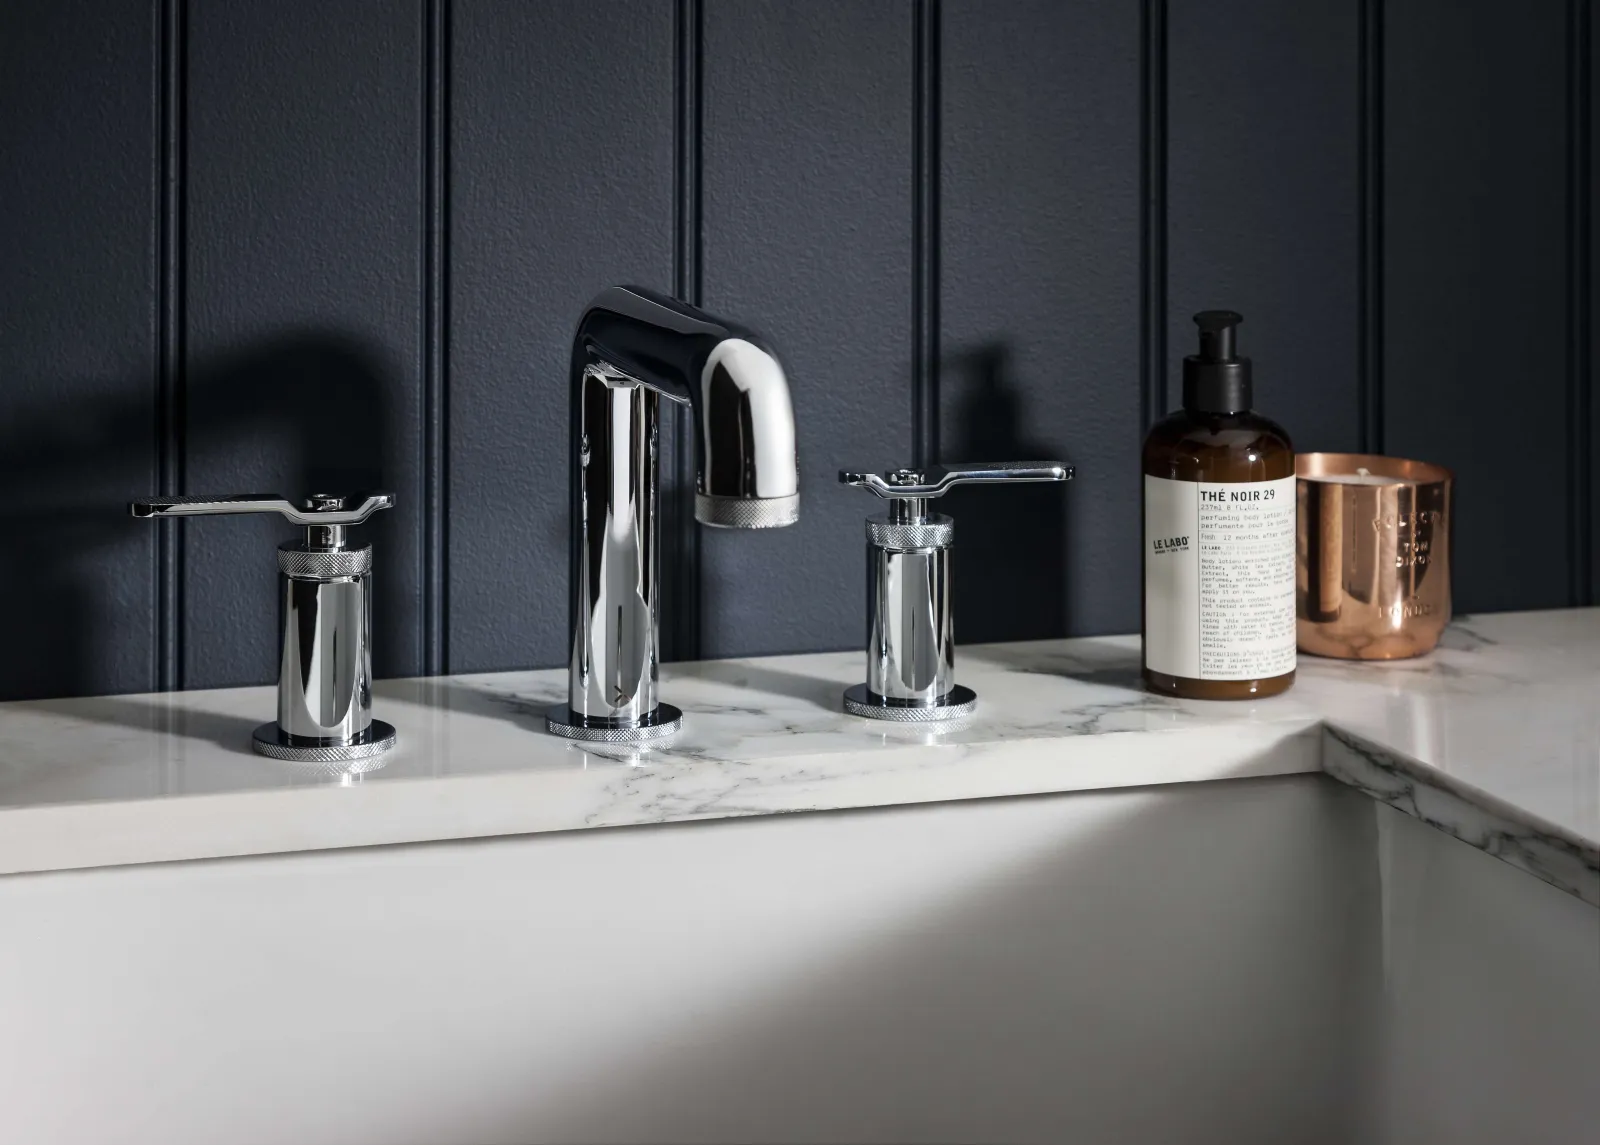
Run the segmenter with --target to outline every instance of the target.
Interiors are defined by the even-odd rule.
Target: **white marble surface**
[[[1600,681],[1600,610],[1480,617],[1453,628],[1439,653],[1399,665],[1359,665],[1302,658],[1298,685],[1283,697],[1252,703],[1179,702],[1147,695],[1138,688],[1136,637],[1114,637],[963,648],[957,678],[980,693],[979,711],[962,724],[938,731],[862,720],[839,711],[838,694],[862,675],[860,653],[833,653],[665,666],[661,695],[686,710],[685,730],[666,745],[646,750],[572,744],[544,733],[542,711],[563,693],[560,670],[382,682],[376,688],[376,713],[399,728],[400,746],[380,769],[338,782],[251,754],[249,731],[273,712],[272,688],[0,704],[0,873],[1169,783],[1319,770],[1325,727],[1388,755],[1418,783],[1433,783],[1534,835],[1573,848],[1579,880],[1600,868],[1600,765],[1592,700]]]
[[[1319,665],[1313,701],[1326,719],[1323,766],[1330,775],[1600,906],[1600,609],[1477,616],[1454,624],[1433,656],[1381,666]]]
[[[1478,789],[1593,843],[1600,841],[1600,608],[1474,616],[1458,622],[1447,631],[1440,650],[1429,657],[1377,666],[1318,660],[1315,705],[1334,726],[1370,742],[1417,759],[1458,784]],[[1323,676],[1339,677],[1365,685],[1359,688],[1324,687]]]

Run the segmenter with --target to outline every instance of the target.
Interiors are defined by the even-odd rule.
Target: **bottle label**
[[[1171,480],[1145,475],[1145,664],[1150,670],[1184,678],[1211,680],[1254,680],[1281,676],[1296,667],[1295,546],[1295,477],[1273,481],[1220,483]]]

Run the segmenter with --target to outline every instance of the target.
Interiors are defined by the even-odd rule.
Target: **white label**
[[[1153,671],[1197,680],[1261,680],[1291,672],[1296,666],[1295,571],[1295,477],[1261,482],[1188,482],[1145,476],[1145,665]]]

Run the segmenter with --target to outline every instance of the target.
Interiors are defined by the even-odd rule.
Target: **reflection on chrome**
[[[867,590],[867,678],[844,692],[843,710],[869,719],[903,723],[951,720],[971,715],[978,699],[973,691],[955,682],[950,556],[955,524],[949,516],[932,512],[929,503],[957,485],[1069,480],[1073,470],[1059,461],[982,463],[897,469],[886,473],[840,471],[840,483],[862,488],[888,503],[887,513],[866,520]]]
[[[147,499],[129,504],[131,516],[143,519],[274,513],[305,529],[303,539],[279,545],[281,620],[277,721],[256,728],[251,739],[255,751],[270,758],[340,775],[350,764],[365,763],[356,772],[381,765],[381,756],[396,744],[395,728],[372,716],[371,619],[372,546],[350,544],[346,529],[365,523],[375,512],[393,507],[394,499],[388,492],[360,495],[314,494],[298,504],[272,493],[251,493],[212,497],[192,496]]]
[[[799,499],[794,420],[787,382],[780,364],[755,335],[672,298],[637,287],[612,287],[595,298],[578,325],[571,356],[570,480],[571,484],[570,667],[568,702],[548,714],[549,731],[569,738],[604,743],[646,742],[673,734],[681,725],[681,711],[657,699],[660,615],[658,529],[660,404],[664,399],[691,407],[696,461],[695,518],[705,525],[748,529],[786,526],[797,521]]]

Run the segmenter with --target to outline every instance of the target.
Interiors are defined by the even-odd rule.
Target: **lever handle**
[[[294,524],[308,527],[357,525],[363,523],[376,511],[393,507],[394,497],[389,493],[370,493],[356,503],[359,495],[316,494],[306,499],[303,507],[298,507],[278,494],[248,493],[209,497],[184,496],[159,499],[147,499],[130,503],[130,515],[136,518],[159,518],[184,516],[262,513],[278,513]]]
[[[840,483],[862,488],[881,498],[892,499],[931,498],[941,496],[957,484],[995,483],[1006,481],[1066,481],[1074,475],[1072,467],[1059,462],[1047,461],[972,463],[930,467],[922,470],[902,469],[882,473],[840,470]]]

